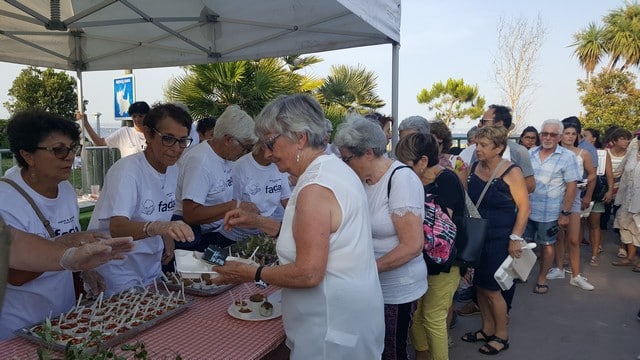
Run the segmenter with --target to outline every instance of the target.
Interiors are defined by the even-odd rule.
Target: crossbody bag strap
[[[403,166],[399,166],[393,169],[392,173],[390,174],[387,186],[387,197],[389,197],[391,189],[391,181],[393,176],[397,170],[404,168],[410,168],[410,166],[404,165]]]
[[[502,159],[501,161],[494,170],[489,179],[485,185],[475,205],[477,209],[480,205],[491,183],[496,177],[498,172],[502,167],[506,160]]]
[[[10,185],[24,197],[31,206],[38,217],[42,223],[45,227],[51,238],[55,238],[55,233],[51,226],[49,221],[44,216],[29,194],[16,183],[12,180],[7,178],[0,178],[0,181],[4,182]]]

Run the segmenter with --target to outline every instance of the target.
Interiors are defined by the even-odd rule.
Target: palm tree
[[[298,92],[311,92],[319,87],[319,80],[292,72],[283,58],[268,58],[259,60],[238,61],[187,66],[184,75],[170,80],[165,91],[165,97],[171,101],[178,101],[186,103],[195,119],[212,115],[217,116],[230,104],[238,105],[251,115],[257,115],[262,108],[270,101],[280,95]]]
[[[602,27],[598,27],[595,22],[591,22],[586,29],[573,35],[574,42],[571,46],[575,47],[574,54],[578,59],[581,65],[586,71],[586,75],[587,81],[591,78],[596,66],[607,52],[604,42],[604,31]]]
[[[605,27],[604,33],[607,46],[611,57],[607,69],[612,71],[620,60],[625,60],[619,70],[623,70],[630,65],[637,65],[640,61],[640,5],[636,3],[627,3],[626,7],[615,10],[604,17]]]
[[[640,5],[636,2],[627,2],[624,7],[612,11],[603,17],[604,25],[600,28],[593,22],[585,29],[573,35],[574,42],[571,46],[575,47],[574,55],[578,58],[581,65],[587,71],[587,80],[591,78],[595,68],[605,54],[609,56],[608,64],[604,67],[605,71],[616,70],[617,65],[621,63],[619,70],[623,70],[631,66],[638,66],[640,62]]]
[[[318,90],[318,97],[320,101],[326,108],[330,105],[335,104],[343,108],[344,112],[352,110],[360,112],[366,112],[383,107],[386,103],[376,94],[377,82],[376,84],[377,77],[374,72],[369,71],[360,66],[354,67],[347,65],[333,65],[330,69],[330,73],[325,80],[323,85]]]

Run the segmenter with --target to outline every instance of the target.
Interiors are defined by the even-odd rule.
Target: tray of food
[[[165,284],[170,291],[183,291],[187,294],[197,296],[214,296],[224,292],[235,286],[235,284],[223,285],[215,285],[212,280],[217,274],[212,275],[204,272],[200,277],[196,278],[191,277],[187,278],[183,277],[178,273],[167,272],[164,278]]]
[[[158,291],[150,291],[146,288],[135,288],[128,291],[117,294],[105,299],[99,296],[97,300],[89,302],[83,302],[79,300],[77,305],[67,312],[57,317],[45,319],[42,323],[16,330],[16,335],[52,350],[63,352],[67,345],[82,347],[87,353],[92,354],[99,350],[113,347],[128,340],[145,330],[184,311],[192,303],[193,299],[184,296],[184,293],[176,292],[163,293]]]

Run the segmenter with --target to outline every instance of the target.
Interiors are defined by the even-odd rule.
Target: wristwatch
[[[262,265],[257,268],[254,280],[255,285],[263,289],[267,288],[269,286],[266,282],[261,279],[261,273],[264,266],[263,267]]]
[[[525,239],[523,238],[522,237],[515,234],[511,234],[509,238],[511,239],[509,240],[516,241],[521,241]]]
[[[571,211],[566,210],[562,210],[560,213],[562,214],[560,215],[569,216],[571,215]]]

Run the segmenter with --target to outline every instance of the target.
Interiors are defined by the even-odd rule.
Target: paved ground
[[[485,359],[489,358],[526,360],[530,359],[559,360],[597,359],[632,360],[640,356],[640,322],[636,318],[640,305],[640,273],[632,272],[630,267],[615,267],[610,264],[616,259],[615,233],[608,231],[603,233],[605,240],[605,250],[601,255],[601,265],[597,267],[589,266],[590,246],[581,246],[582,272],[596,288],[592,291],[585,291],[570,285],[568,276],[563,280],[549,280],[550,290],[545,296],[532,293],[538,266],[534,268],[527,283],[517,285],[510,322],[510,348],[497,356],[489,357],[478,353],[479,344],[466,343],[459,339],[465,332],[474,331],[481,328],[480,316],[459,317],[457,326],[450,331],[455,343],[450,350],[451,360],[466,359]]]

